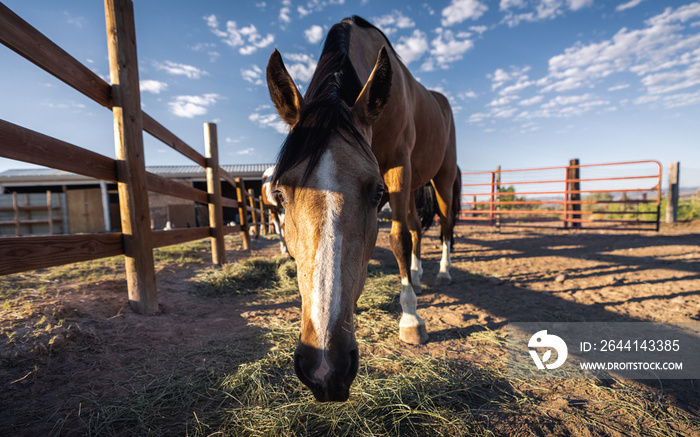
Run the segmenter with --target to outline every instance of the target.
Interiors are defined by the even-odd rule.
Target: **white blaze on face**
[[[327,350],[331,332],[336,323],[340,309],[341,277],[341,259],[342,237],[339,227],[340,199],[339,184],[336,178],[336,168],[330,149],[323,154],[317,168],[318,188],[322,193],[325,205],[320,228],[320,236],[315,258],[315,267],[313,275],[313,292],[311,298],[311,316],[318,341],[318,348],[324,351],[320,366],[313,375],[319,379],[323,379],[330,369],[325,354]]]

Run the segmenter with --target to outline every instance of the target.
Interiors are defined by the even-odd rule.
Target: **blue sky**
[[[449,97],[456,117],[459,164],[464,171],[493,170],[498,164],[507,169],[566,165],[570,158],[579,158],[582,164],[649,159],[661,160],[665,170],[670,161],[681,161],[682,186],[700,186],[700,3],[680,1],[624,0],[447,0],[437,1],[349,0],[183,1],[135,0],[135,10],[143,109],[199,151],[203,150],[202,123],[218,123],[221,163],[273,163],[286,129],[272,108],[263,75],[270,53],[277,47],[302,91],[311,77],[328,28],[348,15],[358,14],[383,29],[416,78],[429,88],[439,90]],[[111,113],[0,45],[0,118],[114,157]],[[6,5],[107,81],[108,69],[103,3],[95,0],[3,0]],[[147,165],[186,164],[186,160],[145,134]],[[0,159],[0,170],[29,167],[24,163]]]

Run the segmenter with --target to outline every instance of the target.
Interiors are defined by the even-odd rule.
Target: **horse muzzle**
[[[357,374],[359,363],[359,357],[356,345],[349,352],[331,351],[324,351],[299,343],[294,356],[294,367],[297,376],[303,384],[310,388],[318,402],[342,402],[349,399],[350,387]]]

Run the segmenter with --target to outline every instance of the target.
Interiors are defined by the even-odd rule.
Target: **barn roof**
[[[88,177],[64,171],[48,168],[36,168],[32,169],[11,169],[0,173],[0,185],[28,183],[32,184],[43,183],[50,184],[79,183],[88,183],[95,180]],[[147,166],[146,171],[168,178],[179,179],[206,180],[206,170],[197,164],[190,166]],[[274,164],[239,164],[235,165],[222,165],[223,169],[234,177],[249,178],[261,178],[264,171]]]

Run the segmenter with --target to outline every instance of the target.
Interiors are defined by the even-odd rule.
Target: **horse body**
[[[382,32],[358,16],[334,25],[330,30],[320,59],[305,96],[301,96],[276,50],[271,57],[267,70],[268,88],[278,113],[292,128],[281,149],[274,180],[278,188],[276,193],[286,211],[286,240],[290,254],[296,259],[302,303],[302,329],[295,357],[295,372],[319,400],[345,400],[349,395],[349,387],[357,372],[358,358],[352,317],[356,302],[363,288],[368,265],[377,237],[377,207],[387,189],[392,211],[391,245],[400,268],[402,317],[400,323],[400,339],[415,344],[427,341],[425,324],[416,311],[416,292],[420,293],[420,223],[416,210],[414,191],[431,181],[435,189],[442,229],[443,255],[439,277],[449,281],[449,254],[454,220],[453,201],[457,173],[454,125],[448,100],[438,93],[427,90],[414,79],[398,57]]]
[[[420,277],[423,271],[420,265],[420,231],[414,205],[410,193],[432,181],[437,192],[441,223],[447,221],[443,227],[443,244],[451,245],[454,214],[450,211],[454,196],[450,189],[457,177],[455,127],[451,108],[447,99],[440,93],[428,90],[414,78],[405,65],[395,56],[390,56],[393,74],[391,93],[381,115],[373,127],[373,149],[389,193],[393,215],[392,238],[395,253],[406,251],[406,226],[411,236],[411,282],[415,293],[421,293]],[[353,26],[349,54],[361,82],[366,82],[374,65],[373,53],[378,53],[382,46],[389,43],[381,32],[361,19],[355,18],[357,25]],[[449,248],[444,248],[439,279],[449,281]],[[417,341],[414,335],[405,330],[401,338],[411,343],[424,342],[426,338],[421,328],[420,337]],[[408,268],[397,255],[402,279],[408,275],[404,270]]]

